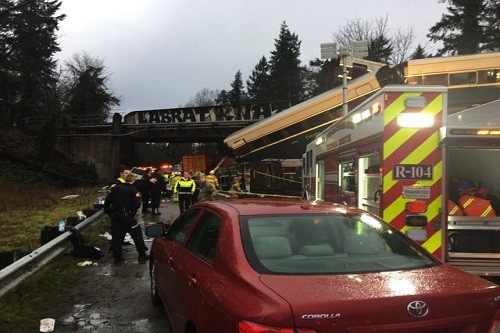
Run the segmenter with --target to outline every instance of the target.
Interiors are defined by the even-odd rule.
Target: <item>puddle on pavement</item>
[[[74,311],[73,315],[68,316],[62,320],[62,325],[70,325],[90,331],[94,331],[99,329],[105,327],[109,320],[108,318],[104,318],[98,313],[88,313],[87,308],[92,304],[88,303],[86,304],[82,304],[74,305]]]
[[[62,319],[62,325],[69,326],[73,326],[73,329],[91,332],[95,332],[101,329],[106,329],[110,328],[110,319],[103,317],[100,313],[87,311],[91,304],[84,304],[74,305],[74,314]],[[153,323],[148,319],[138,319],[140,320],[131,321],[127,326],[131,331],[140,333],[141,332],[151,332],[154,328]]]

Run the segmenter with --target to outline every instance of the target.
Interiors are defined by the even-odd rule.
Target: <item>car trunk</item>
[[[296,328],[312,328],[320,332],[347,332],[351,333],[370,332],[388,332],[463,333],[486,333],[498,305],[493,299],[500,294],[499,288],[484,280],[457,270],[447,265],[442,265],[437,267],[417,270],[381,273],[311,276],[287,276],[287,283],[283,283],[283,276],[275,275],[261,275],[261,281],[291,304]]]

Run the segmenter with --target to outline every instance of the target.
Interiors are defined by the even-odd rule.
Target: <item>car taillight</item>
[[[290,328],[274,327],[262,325],[247,321],[240,321],[238,327],[239,325],[239,333],[317,333],[317,331],[310,329],[296,329]]]

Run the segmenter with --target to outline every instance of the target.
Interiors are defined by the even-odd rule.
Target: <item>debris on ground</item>
[[[54,331],[55,323],[55,319],[51,318],[45,318],[40,320],[40,332],[52,332]]]

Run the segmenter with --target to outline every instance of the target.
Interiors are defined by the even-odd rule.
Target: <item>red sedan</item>
[[[155,238],[152,244],[150,266],[152,299],[164,306],[176,333],[229,333],[233,332],[248,333],[332,333],[337,332],[360,333],[372,332],[397,333],[487,333],[500,332],[500,287],[487,281],[440,262],[405,236],[375,216],[364,211],[340,205],[289,200],[242,199],[203,202],[194,205],[170,225],[155,225],[147,227],[146,234]]]

